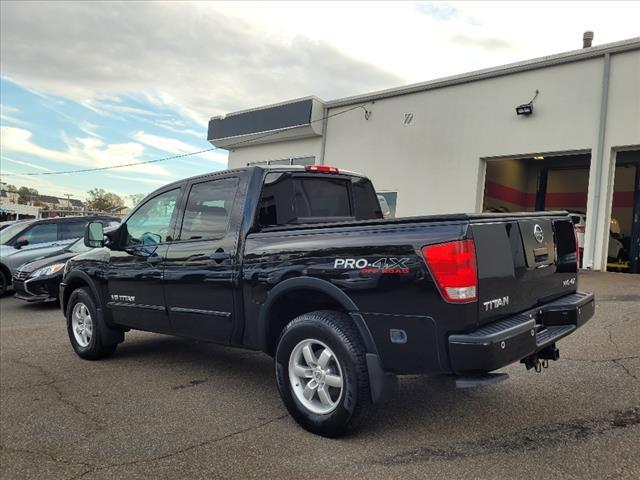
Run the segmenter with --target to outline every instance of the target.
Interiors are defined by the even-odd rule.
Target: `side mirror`
[[[100,222],[91,222],[85,227],[84,242],[85,246],[93,248],[98,248],[103,247],[105,242],[104,237],[104,225]]]
[[[146,246],[149,245],[155,245],[161,243],[162,239],[162,237],[158,234],[153,233],[149,232],[145,232],[141,237],[141,243]]]
[[[25,237],[19,237],[14,245],[16,249],[20,249],[23,247],[28,245],[29,243],[28,239]]]

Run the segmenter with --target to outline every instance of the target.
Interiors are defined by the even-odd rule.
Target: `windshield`
[[[30,225],[30,222],[20,222],[9,226],[0,231],[0,244],[5,244],[12,238],[23,230]]]
[[[80,239],[71,244],[68,248],[68,251],[74,253],[82,253],[90,250],[92,248],[87,246],[84,243],[84,238],[80,238]]]

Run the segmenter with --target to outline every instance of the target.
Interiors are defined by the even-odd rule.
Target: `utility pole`
[[[70,194],[66,193],[67,194],[62,194],[67,197],[67,207],[70,211],[71,209],[71,205],[70,198],[74,195]]]

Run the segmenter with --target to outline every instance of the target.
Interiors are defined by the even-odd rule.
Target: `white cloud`
[[[22,165],[43,171],[52,171],[51,169],[32,163],[14,159],[2,155],[0,157],[3,161],[7,161],[11,163]]]
[[[162,151],[176,155],[204,150],[204,148],[195,146],[173,138],[164,137],[146,133],[143,131],[138,131],[131,136],[136,141]],[[227,159],[226,152],[211,151],[202,153],[197,156],[219,164],[220,168],[225,168]]]
[[[46,160],[52,160],[74,165],[83,168],[91,168],[106,167],[124,164],[144,162],[143,156],[145,147],[139,143],[132,142],[117,144],[107,144],[95,137],[86,138],[64,139],[67,144],[67,150],[55,150],[39,146],[32,141],[32,132],[28,130],[5,126],[1,126],[1,142],[3,151],[11,151],[26,154]],[[145,165],[122,167],[122,171],[140,172],[155,175],[171,175],[162,165],[146,164]]]
[[[134,118],[179,133],[205,138],[204,132],[168,123],[172,117],[128,104],[127,98],[141,98],[159,108],[171,107],[176,113],[204,127],[210,116],[312,94],[330,99],[580,48],[583,30],[595,30],[595,45],[638,35],[639,2],[600,2],[380,2],[364,4],[360,2],[120,2],[3,2],[0,20],[0,66],[3,77],[18,83],[43,98],[43,104],[64,116],[55,95],[74,100],[94,112],[109,118]],[[18,125],[16,116],[3,111],[3,120]],[[129,156],[137,158],[136,147],[126,147]],[[162,144],[177,151],[180,146]]]
[[[10,123],[16,125],[24,126],[28,126],[31,124],[28,122],[20,119],[14,116],[6,114],[3,112],[1,113],[0,114],[0,122],[1,124]]]
[[[293,39],[303,36],[314,41],[326,42],[344,54],[396,74],[406,83],[424,81],[440,77],[581,48],[583,30],[595,30],[595,45],[638,36],[638,19],[640,15],[640,2],[548,2],[459,1],[453,2],[268,2],[207,2],[199,5],[203,11],[231,15],[255,29],[262,28],[268,36]],[[465,38],[475,40],[470,48]],[[318,93],[318,90],[309,90],[307,94]],[[338,91],[332,97],[341,96]]]
[[[22,3],[8,2],[2,4],[0,59],[3,73],[20,84],[75,100],[99,113],[114,114],[99,103],[100,98],[130,94],[143,95],[161,105],[172,107],[181,114],[204,126],[212,115],[311,93],[326,97],[358,93],[401,83],[401,78],[380,67],[360,61],[339,50],[325,39],[312,39],[298,31],[295,35],[274,33],[252,22],[237,18],[202,4],[133,2],[117,3],[83,2]],[[308,15],[303,23],[313,23],[314,15]]]
[[[99,127],[99,126],[92,123],[86,121],[82,121],[77,125],[80,130],[85,133],[91,136],[99,138],[104,138],[100,135],[96,131]]]
[[[143,177],[137,176],[139,177],[134,177],[122,175],[112,174],[110,173],[105,176],[122,180],[125,180],[136,183],[143,183],[157,185],[162,186],[160,185],[165,185],[171,182],[171,180],[163,179],[155,179]]]
[[[19,113],[21,111],[17,108],[0,103],[0,123],[11,123],[16,125],[27,126],[31,124],[24,120],[18,118],[11,114]]]
[[[20,110],[18,108],[7,105],[3,103],[0,103],[0,112],[5,113],[5,112],[12,113],[18,113]]]

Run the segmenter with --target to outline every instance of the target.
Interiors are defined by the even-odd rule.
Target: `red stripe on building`
[[[613,199],[613,208],[633,208],[634,194],[633,190],[628,192],[614,192]]]
[[[485,187],[485,196],[518,205],[524,208],[534,208],[536,195],[533,193],[524,192],[514,188],[490,181],[487,181]],[[586,208],[587,200],[587,192],[548,192],[545,199],[545,208],[578,208],[582,209]],[[614,192],[612,208],[633,208],[634,193],[632,190],[627,192]]]
[[[552,193],[548,192],[545,199],[545,208],[586,208],[587,202],[587,192],[578,192]]]
[[[485,188],[485,196],[511,203],[516,204],[525,208],[535,206],[535,194],[531,194],[497,183],[487,180]]]

